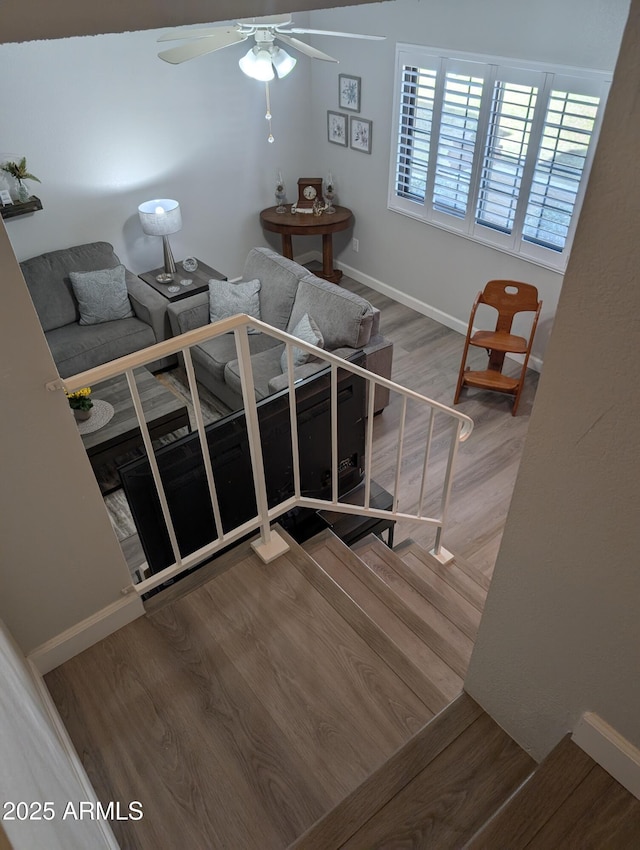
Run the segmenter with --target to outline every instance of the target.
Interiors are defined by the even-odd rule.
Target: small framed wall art
[[[343,74],[338,74],[339,90],[339,108],[355,112],[360,112],[361,94],[361,78]]]
[[[332,143],[346,147],[348,143],[348,116],[337,112],[327,111],[327,121],[328,141]]]
[[[372,128],[372,121],[351,116],[350,121],[350,147],[355,150],[371,154]]]

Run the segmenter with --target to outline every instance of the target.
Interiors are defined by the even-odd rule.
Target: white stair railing
[[[462,413],[264,323],[242,314],[194,330],[73,376],[48,383],[47,389],[71,392],[123,374],[126,378],[156,488],[175,561],[168,567],[133,586],[140,595],[211,558],[214,554],[251,533],[259,531],[259,538],[252,545],[263,561],[269,562],[288,549],[288,544],[271,526],[272,522],[295,507],[325,510],[392,520],[408,520],[430,524],[436,528],[435,544],[431,554],[446,565],[454,557],[442,546],[442,536],[449,505],[458,445],[467,439],[473,428],[473,421]],[[135,380],[134,369],[173,354],[181,354],[186,372],[202,453],[217,539],[185,556],[181,555],[171,514],[144,411]],[[191,355],[191,347],[230,331],[234,334],[240,376],[253,478],[256,515],[234,529],[224,531],[219,500]],[[287,352],[289,409],[293,466],[293,495],[269,507],[260,439],[258,408],[255,395],[248,332],[249,327],[285,343]],[[302,494],[300,470],[293,351],[294,344],[330,366],[331,476],[331,499],[311,498]],[[365,436],[364,496],[362,505],[340,502],[338,489],[338,368],[360,376],[368,383],[367,418]],[[391,509],[371,507],[372,468],[374,453],[374,396],[377,385],[387,388],[403,398],[397,437],[396,467]],[[424,458],[416,511],[399,511],[399,501],[402,484],[401,470],[407,423],[407,409],[410,402],[424,407],[430,416],[424,437]],[[436,413],[441,414],[448,424],[448,449],[446,466],[440,485],[439,510],[436,516],[423,515]]]

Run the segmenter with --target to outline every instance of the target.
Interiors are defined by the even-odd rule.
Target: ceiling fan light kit
[[[186,30],[182,29],[171,31],[161,36],[157,41],[188,40],[185,44],[161,52],[157,55],[166,62],[177,64],[242,42],[253,36],[255,44],[239,61],[239,66],[243,73],[251,78],[266,83],[267,108],[266,119],[271,122],[268,84],[276,76],[283,78],[295,67],[297,60],[275,43],[276,39],[311,58],[338,63],[336,59],[292,36],[296,34],[307,34],[376,40],[383,40],[384,36],[376,36],[293,27],[291,17],[287,14],[240,20],[232,27],[225,25]],[[274,141],[269,122],[269,143]]]

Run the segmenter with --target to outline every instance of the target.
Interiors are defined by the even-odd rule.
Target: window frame
[[[398,43],[396,49],[388,195],[388,209],[491,247],[532,263],[561,272],[566,268],[598,139],[612,74],[603,71],[519,60],[511,58],[444,50],[433,47]],[[556,250],[523,238],[524,221],[530,202],[530,192],[547,120],[549,99],[553,91],[565,91],[571,94],[600,98],[563,249]],[[484,162],[487,154],[496,80],[507,84],[537,86],[536,100],[521,178],[521,189],[518,193],[513,226],[510,233],[477,221],[477,215]],[[472,160],[466,213],[460,217],[434,208],[433,191],[436,174],[435,162],[438,155],[443,97],[447,74],[468,72],[483,79],[481,103],[477,118],[476,141]],[[429,153],[424,200],[397,195],[400,134],[403,122],[400,110],[407,97],[403,91],[405,66],[435,72],[432,119],[429,134]]]

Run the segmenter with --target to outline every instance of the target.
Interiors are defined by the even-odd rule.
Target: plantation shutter
[[[466,215],[472,176],[484,79],[480,76],[473,76],[453,70],[446,71],[438,137],[433,195],[433,209],[462,218]]]
[[[553,88],[547,109],[542,137],[536,160],[532,185],[523,228],[523,239],[556,251],[563,251],[568,236],[592,137],[600,101],[600,97]]]
[[[396,173],[396,191],[399,196],[424,202],[425,198],[436,84],[436,69],[422,68],[404,65],[402,75],[402,87]]]
[[[509,234],[513,229],[527,154],[538,92],[538,86],[517,84],[499,80],[495,82],[477,200],[476,223]]]

